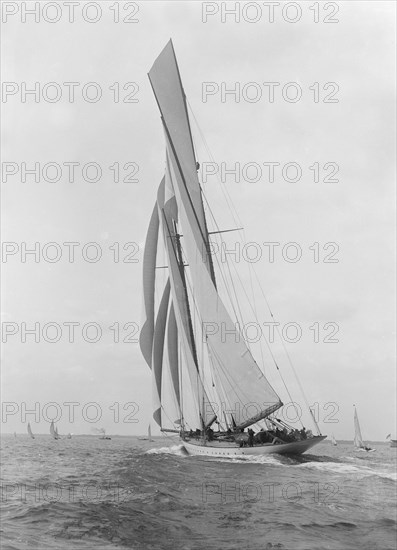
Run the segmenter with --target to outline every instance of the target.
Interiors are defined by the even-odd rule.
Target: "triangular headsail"
[[[354,430],[355,428],[354,444],[356,448],[356,450],[362,451],[371,452],[375,451],[375,449],[370,447],[363,439],[357,412],[355,405],[354,406]]]
[[[58,429],[55,427],[54,422],[55,421],[51,421],[50,428],[50,433],[54,439],[59,439],[60,437],[58,433]]]

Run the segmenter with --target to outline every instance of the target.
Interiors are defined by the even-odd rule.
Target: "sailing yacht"
[[[334,434],[332,434],[331,437],[331,441],[333,446],[337,446],[337,442],[334,436]]]
[[[148,433],[147,437],[140,437],[136,438],[139,440],[144,440],[152,442],[155,441],[152,439],[151,432],[151,427],[149,423],[148,429]]]
[[[219,290],[222,274],[216,271],[211,249],[211,236],[222,232],[208,230],[202,190],[197,173],[199,166],[194,148],[187,105],[173,46],[171,39],[156,60],[148,75],[161,115],[166,145],[165,174],[160,183],[146,238],[143,263],[143,292],[145,316],[140,335],[140,347],[145,360],[152,371],[154,406],[154,419],[162,431],[178,433],[187,452],[193,455],[220,456],[278,454],[301,454],[323,440],[327,436],[313,435],[311,431],[293,429],[274,414],[284,405],[256,362],[239,329],[235,318],[230,315]],[[233,338],[224,338],[223,334],[234,334]],[[157,265],[165,257],[165,265]],[[255,436],[252,427],[260,431]]]
[[[357,412],[355,405],[354,406],[354,424],[355,432],[354,441],[355,449],[356,451],[369,452],[373,452],[377,449],[374,449],[370,447],[364,442],[362,437],[360,425]]]
[[[50,428],[50,433],[52,437],[56,440],[60,439],[60,438],[57,427],[54,426],[54,421],[51,421]]]
[[[35,439],[35,437],[32,432],[30,422],[28,422],[27,427],[27,431],[29,435],[32,439]]]

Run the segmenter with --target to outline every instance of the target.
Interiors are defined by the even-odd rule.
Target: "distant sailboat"
[[[68,433],[66,437],[66,439],[71,439],[72,438],[72,434],[70,433]]]
[[[32,432],[31,427],[29,422],[28,421],[27,429],[29,436],[33,439],[35,439],[35,437]]]
[[[59,432],[58,434],[58,430],[54,425],[54,421],[51,421],[50,429],[50,433],[55,440],[56,440],[60,439]]]
[[[331,438],[332,445],[337,446],[337,442],[333,434],[332,433]]]
[[[374,452],[375,450],[364,443],[362,436],[356,408],[354,405],[354,423],[355,433],[354,440],[355,450],[358,451]]]
[[[154,440],[152,439],[151,432],[151,427],[149,423],[148,430],[148,436],[146,437],[138,437],[138,440],[149,440],[147,441],[153,442]]]

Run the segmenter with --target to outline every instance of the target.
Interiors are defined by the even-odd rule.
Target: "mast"
[[[191,338],[193,355],[197,370],[199,371],[196,343],[193,328],[193,326],[187,289],[186,280],[185,268],[182,253],[181,245],[180,240],[180,236],[177,232],[176,224],[174,220],[175,239],[177,255],[177,259],[179,266],[182,281],[184,290],[186,306],[187,310],[188,322],[190,336]]]
[[[183,288],[183,295],[188,325],[188,332],[193,360],[197,373],[197,375],[200,379],[200,374],[196,343],[195,338],[190,307],[186,280],[185,267],[180,240],[181,235],[178,233],[176,220],[173,220],[174,231],[172,235],[164,209],[162,209],[164,223],[168,232],[168,237],[170,240],[177,264]],[[205,393],[203,390],[202,395],[202,401],[198,399],[199,409],[199,414],[201,422],[204,424],[204,420],[203,416],[205,405],[204,406]],[[181,410],[182,416],[183,418],[183,410]]]

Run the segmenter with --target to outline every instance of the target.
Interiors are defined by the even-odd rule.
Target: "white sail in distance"
[[[32,432],[30,422],[28,422],[27,429],[29,436],[33,439],[35,438]]]
[[[365,446],[363,440],[362,435],[356,408],[354,408],[354,427],[355,431],[354,440],[354,444],[356,448],[362,448]]]

